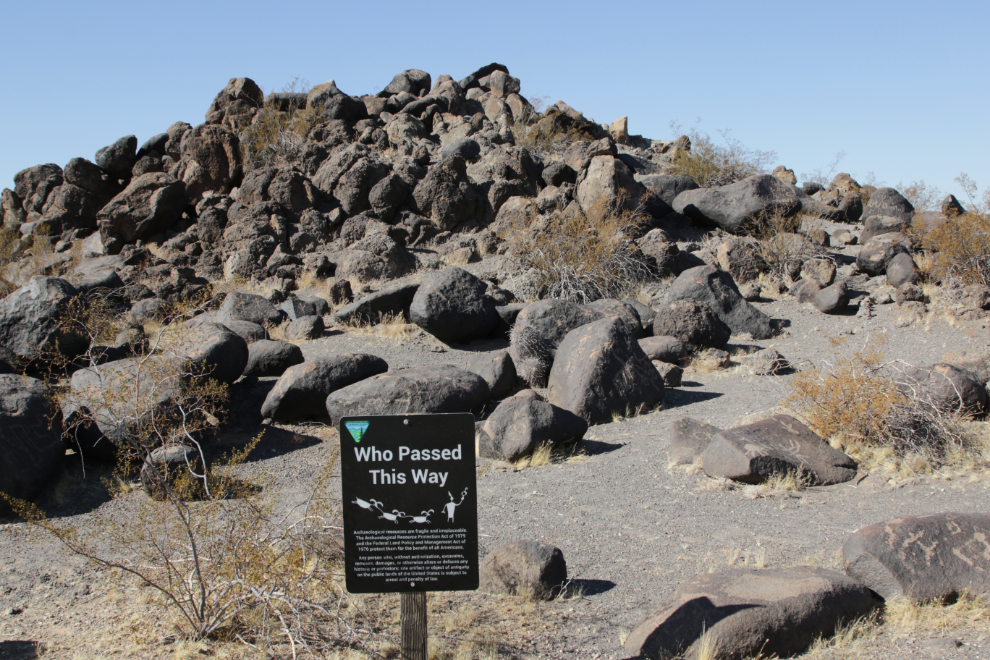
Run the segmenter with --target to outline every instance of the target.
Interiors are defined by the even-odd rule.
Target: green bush
[[[730,184],[757,173],[767,173],[771,164],[776,160],[776,153],[772,151],[764,151],[747,148],[738,140],[730,136],[729,131],[719,131],[724,141],[720,144],[714,141],[708,134],[692,129],[687,135],[691,143],[690,150],[680,150],[668,167],[669,173],[680,176],[687,176],[703,187],[714,187]]]

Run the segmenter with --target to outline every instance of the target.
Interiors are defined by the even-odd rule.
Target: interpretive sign
[[[346,588],[352,593],[372,593],[477,590],[479,582],[474,416],[470,413],[344,417],[339,425],[344,523]]]

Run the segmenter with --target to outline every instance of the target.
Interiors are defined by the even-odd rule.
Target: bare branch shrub
[[[836,154],[833,160],[826,166],[829,169],[818,168],[810,173],[802,173],[801,178],[802,182],[809,183],[816,183],[820,185],[824,188],[828,188],[834,177],[840,163],[846,157],[846,152],[840,149]]]
[[[51,534],[67,548],[115,574],[132,576],[154,591],[163,610],[177,619],[179,628],[188,638],[237,640],[257,648],[284,648],[286,655],[324,657],[335,648],[363,645],[362,637],[339,615],[344,599],[339,503],[330,482],[337,459],[337,444],[331,444],[310,496],[295,506],[286,503],[270,471],[248,480],[240,467],[262,436],[210,465],[208,439],[225,414],[226,388],[172,353],[190,331],[180,322],[193,311],[188,306],[171,310],[129,361],[102,364],[98,346],[118,331],[121,323],[110,298],[79,298],[62,320],[64,327],[89,338],[93,346],[84,358],[93,375],[87,388],[70,388],[53,367],[51,382],[60,408],[73,411],[67,419],[68,432],[84,424],[96,425],[120,447],[116,479],[107,482],[120,504],[95,511],[83,527],[65,519],[50,519],[37,507],[24,501],[12,502],[15,510],[31,524]],[[168,466],[153,453],[157,447],[188,447],[184,466]],[[154,488],[156,499],[114,485],[130,483],[139,471]]]
[[[668,167],[670,174],[691,177],[700,187],[714,187],[730,184],[757,173],[767,173],[771,164],[777,159],[776,152],[750,149],[731,136],[729,130],[721,130],[722,144],[717,143],[706,133],[691,129],[687,134],[691,142],[690,150],[680,151]]]
[[[500,236],[509,244],[509,251],[527,267],[534,270],[538,277],[537,289],[540,298],[556,298],[585,303],[602,298],[610,298],[651,277],[648,260],[637,248],[631,237],[647,218],[641,208],[627,209],[621,199],[614,203],[600,197],[582,213],[572,213],[566,210],[558,210],[547,216],[539,216],[533,220],[518,218]]]
[[[883,351],[877,346],[884,344],[882,338],[868,339],[863,347],[846,357],[802,370],[791,378],[790,392],[783,402],[822,437],[830,438],[848,448],[887,449],[898,459],[921,456],[928,465],[941,465],[948,456],[966,452],[968,440],[963,431],[964,413],[943,410],[910,374],[910,366],[903,362],[886,360]]]

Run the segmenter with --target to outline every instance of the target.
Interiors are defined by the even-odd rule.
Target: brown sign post
[[[403,659],[427,660],[427,591],[477,590],[479,582],[476,470],[475,466],[474,417],[469,413],[343,417],[339,424],[344,526],[346,587],[352,593],[401,593],[401,651]]]

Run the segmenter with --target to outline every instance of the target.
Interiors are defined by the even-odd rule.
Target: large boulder
[[[262,339],[249,344],[249,355],[247,364],[242,375],[246,377],[273,377],[282,376],[288,368],[304,363],[304,359],[301,349],[296,345],[282,341]]]
[[[703,455],[703,470],[709,477],[726,478],[745,483],[759,483],[776,476],[783,476],[790,473],[809,486],[829,485],[848,481],[856,475],[856,464],[853,459],[832,447],[800,422],[789,415],[775,415],[766,419],[720,432],[713,437]]]
[[[987,551],[987,540],[990,536],[990,514],[941,513],[933,515],[899,517],[858,529],[843,546],[843,557],[846,573],[886,599],[901,595],[920,602],[952,600],[964,593],[976,596],[990,594],[990,555]]]
[[[707,306],[699,304],[691,300],[675,300],[658,310],[654,318],[653,329],[657,337],[672,337],[695,350],[710,348],[720,349],[730,340],[732,330],[716,316]]]
[[[673,210],[697,221],[713,224],[732,233],[741,233],[749,222],[774,214],[789,216],[801,210],[801,202],[795,188],[770,175],[756,174],[735,183],[713,188],[701,188],[682,192],[673,201]]]
[[[229,113],[232,117],[242,114],[248,114],[250,110],[260,108],[264,102],[264,94],[258,85],[250,78],[243,77],[239,78],[231,78],[226,86],[216,96],[206,112],[205,120],[207,124],[221,124]]]
[[[541,387],[545,385],[550,372],[557,346],[570,331],[585,324],[604,318],[604,314],[597,310],[573,302],[554,299],[544,299],[526,306],[517,316],[510,334],[510,349],[518,374],[531,385]]]
[[[63,184],[64,176],[62,168],[57,165],[49,163],[50,164],[37,165],[18,172],[14,177],[15,187],[13,192],[20,201],[24,213],[28,214],[30,220],[31,213],[41,214],[50,194]]]
[[[498,324],[499,317],[492,299],[486,295],[487,285],[475,276],[456,266],[451,266],[429,276],[422,282],[412,301],[409,311],[410,320],[427,332],[447,343],[466,343],[489,336]]]
[[[156,355],[149,358],[127,358],[78,370],[71,377],[68,390],[61,399],[62,411],[70,436],[74,438],[83,455],[106,459],[114,458],[116,447],[128,453],[139,450],[143,444],[153,442],[146,430],[151,420],[162,414],[181,397],[186,385],[188,372],[184,361],[168,355]]]
[[[611,421],[614,414],[626,415],[638,411],[648,410],[663,400],[664,394],[663,378],[641,349],[634,335],[623,321],[616,318],[606,318],[575,329],[568,333],[558,347],[548,382],[548,402],[571,411],[593,424]]]
[[[627,653],[655,660],[677,657],[697,658],[700,646],[706,643],[716,647],[715,653],[704,657],[721,660],[755,657],[787,657],[804,651],[820,638],[831,637],[839,627],[870,613],[882,602],[864,585],[841,574],[809,565],[788,568],[762,569],[742,568],[698,576],[684,583],[628,635],[624,644]]]
[[[267,324],[276,325],[280,324],[284,318],[283,313],[279,310],[267,299],[259,295],[240,292],[233,292],[227,295],[216,316],[217,322],[222,324],[231,321],[246,321],[263,326]]]
[[[413,192],[413,197],[417,210],[441,230],[450,230],[473,216],[476,206],[476,196],[467,177],[466,162],[461,156],[454,154],[430,168],[427,174],[416,186]]]
[[[493,353],[479,353],[471,358],[465,368],[470,371],[481,376],[489,386],[491,397],[496,400],[501,399],[511,392],[517,385],[517,373],[511,355],[506,351],[500,350]]]
[[[52,402],[42,382],[26,376],[11,374],[0,374],[0,493],[19,499],[31,500],[40,494],[43,488],[56,473],[64,457],[65,447],[61,437],[61,418],[57,414],[53,417]],[[0,497],[0,515],[9,515],[11,511],[7,502]]]
[[[169,175],[160,173],[147,173],[133,179],[127,187],[110,201],[97,215],[102,240],[109,253],[118,253],[124,242],[130,242],[147,237],[170,228],[179,218],[186,204],[185,184]]]
[[[692,179],[686,176],[681,176],[655,174],[651,175],[640,175],[635,178],[641,183],[662,201],[668,205],[672,205],[674,200],[681,193],[690,190],[695,190],[699,188],[698,184]]]
[[[398,318],[408,318],[410,307],[420,284],[412,283],[388,289],[371,294],[340,309],[334,315],[334,322],[342,324],[356,323],[377,324],[387,317]]]
[[[468,412],[478,412],[490,399],[490,392],[486,383],[479,375],[448,365],[417,367],[394,370],[354,384],[331,393],[326,399],[326,411],[334,422],[344,416]]]
[[[863,272],[871,276],[885,275],[888,266],[896,255],[909,252],[901,240],[904,235],[897,233],[889,233],[876,236],[865,242],[856,257],[856,265]]]
[[[327,397],[337,391],[388,371],[388,364],[377,356],[365,354],[345,354],[305,362],[286,369],[268,395],[262,407],[262,413],[264,417],[286,422],[315,417],[325,417]]]
[[[984,384],[976,373],[950,364],[940,363],[927,368],[907,368],[898,378],[898,387],[905,396],[918,400],[924,405],[930,406],[941,413],[959,413],[975,416],[981,416],[987,412],[988,394]]]
[[[755,339],[769,339],[773,334],[773,327],[769,318],[744,299],[728,273],[707,265],[694,267],[681,273],[672,284],[667,293],[666,301],[688,300],[706,306],[728,326],[733,334],[738,335],[748,333]],[[656,320],[654,326],[656,334]]]
[[[634,179],[633,172],[619,159],[606,155],[592,158],[586,170],[582,171],[578,179],[576,199],[586,213],[600,213],[607,209],[613,208],[620,203],[628,208],[635,208],[647,190]],[[596,205],[605,205],[601,210],[596,210]]]
[[[174,345],[167,348],[164,353],[188,361],[192,372],[208,376],[222,383],[233,383],[241,376],[247,364],[249,356],[248,344],[244,339],[223,325],[216,323],[203,323],[187,330]]]
[[[182,141],[182,155],[176,175],[186,186],[186,194],[189,199],[195,200],[205,193],[212,192],[222,194],[229,194],[233,188],[239,185],[243,176],[243,168],[240,143],[237,134],[225,127],[212,124],[203,124],[193,129]]]
[[[888,187],[881,187],[873,192],[868,202],[862,211],[862,217],[868,219],[872,216],[881,216],[897,218],[904,223],[911,223],[915,209],[912,204],[895,189]]]
[[[640,347],[651,361],[659,361],[672,364],[676,364],[689,355],[689,349],[687,344],[681,340],[672,336],[662,335],[660,336],[646,337],[639,340]]]
[[[34,276],[24,285],[0,300],[0,344],[10,350],[19,358],[30,359],[35,357],[39,349],[56,348],[65,357],[73,357],[86,351],[87,342],[60,327],[61,316],[67,308],[70,301],[79,293],[69,282],[58,278]]]
[[[387,233],[381,232],[371,234],[351,245],[340,257],[340,261],[335,276],[343,278],[353,278],[361,282],[392,279],[402,275],[414,265],[414,258],[407,250]]]
[[[537,541],[523,540],[504,544],[498,547],[486,556],[479,569],[480,590],[490,593],[524,596],[542,600],[551,600],[559,594],[567,581],[567,570],[565,560],[561,549]]]
[[[484,423],[479,434],[479,456],[507,461],[515,461],[545,444],[556,446],[581,440],[588,427],[588,422],[573,413],[546,402],[518,397],[510,397],[498,405],[491,415]]]
[[[121,137],[112,144],[103,148],[96,152],[95,161],[100,168],[115,179],[129,179],[134,165],[137,159],[137,138],[133,135]]]

